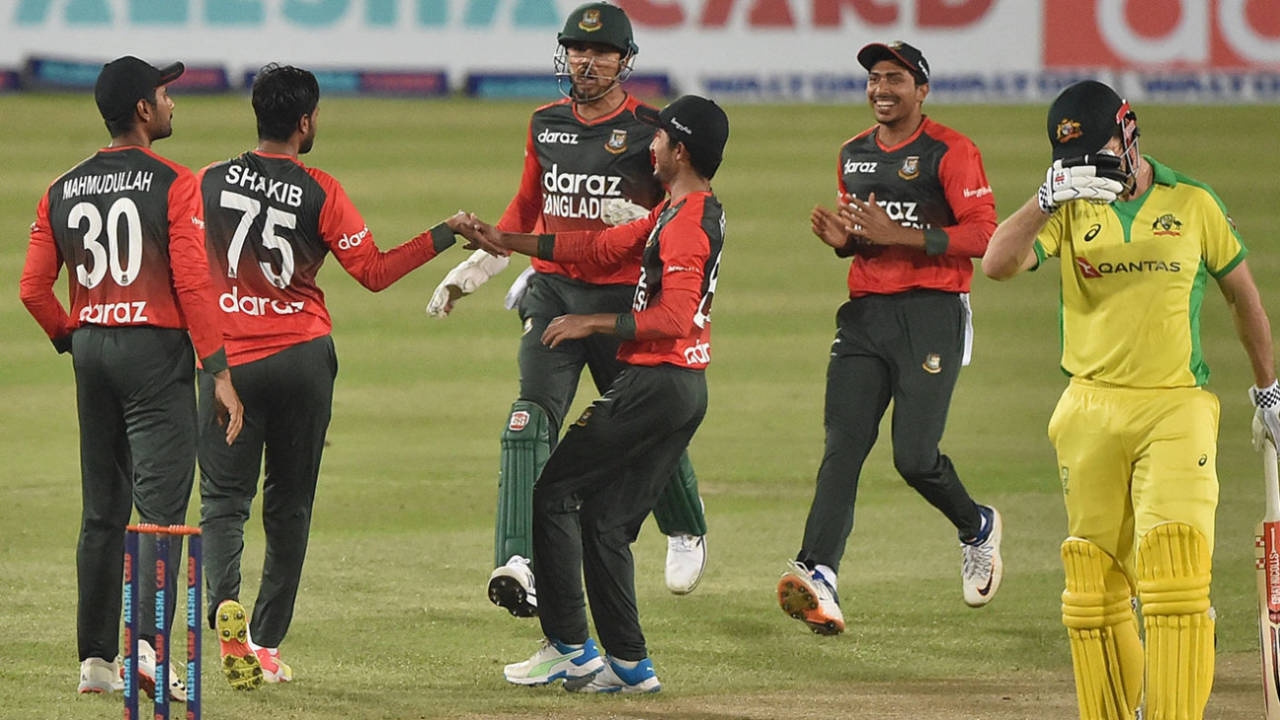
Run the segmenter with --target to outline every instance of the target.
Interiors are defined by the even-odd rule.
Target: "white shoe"
[[[986,539],[979,543],[974,544],[962,543],[962,578],[964,602],[971,607],[982,607],[992,600],[1002,581],[1002,561],[1000,550],[1002,535],[1002,519],[1000,513],[992,507],[978,506],[986,524],[990,522],[990,528]]]
[[[564,682],[565,689],[571,692],[590,693],[655,693],[661,691],[661,684],[656,676],[650,658],[645,658],[633,668],[626,668],[613,659],[607,657],[602,670],[591,677],[578,679],[568,678]]]
[[[679,595],[688,594],[696,588],[704,572],[707,557],[705,537],[685,534],[677,534],[668,537],[668,549],[665,570],[665,580],[667,588],[673,593]]]
[[[140,639],[138,643],[138,655],[137,662],[139,687],[151,697],[155,698],[156,668],[156,655],[152,646],[148,641]],[[184,665],[178,662],[171,657],[169,665],[169,700],[186,703],[187,698],[185,679],[186,673]]]
[[[779,581],[777,591],[780,607],[788,616],[806,623],[813,632],[824,635],[837,635],[844,631],[845,625],[837,595],[826,578],[819,572],[810,570],[797,561],[789,561],[787,567]]]
[[[534,575],[530,567],[530,560],[515,554],[506,563],[492,571],[488,585],[487,594],[492,603],[508,610],[514,617],[532,617],[537,615],[537,601]]]
[[[78,693],[107,693],[123,691],[124,685],[118,660],[108,661],[102,658],[90,657],[81,662]]]
[[[583,682],[601,671],[605,664],[593,639],[589,638],[583,646],[575,647],[544,637],[537,652],[525,661],[504,666],[504,677],[508,682],[519,685],[546,685],[558,679],[576,679]]]

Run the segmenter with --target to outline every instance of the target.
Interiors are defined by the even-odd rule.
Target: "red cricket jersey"
[[[694,192],[654,208],[649,215],[634,222],[601,231],[559,233],[554,237],[553,258],[566,261],[639,264],[640,272],[633,303],[634,337],[621,343],[617,359],[631,365],[652,366],[667,364],[703,370],[710,362],[710,313],[716,287],[725,230],[725,215],[717,198],[710,192]]]
[[[229,362],[234,366],[258,360],[292,346],[329,334],[333,325],[315,278],[328,252],[332,252],[344,269],[367,289],[381,291],[455,242],[450,232],[437,240],[428,231],[389,251],[380,252],[366,224],[338,181],[323,171],[307,167],[293,157],[253,151],[203,169],[198,176],[206,223],[206,240],[217,297],[225,321]]]
[[[220,369],[223,335],[216,309],[203,240],[195,178],[190,170],[138,146],[102,149],[53,182],[39,202],[21,281],[21,296],[25,305],[56,345],[63,346],[74,328],[87,324],[111,327],[148,326],[189,330],[198,357],[212,361],[211,370]],[[53,286],[63,264],[68,267],[70,314],[54,294]]]
[[[840,150],[838,172],[840,198],[852,195],[864,200],[874,191],[877,203],[902,225],[925,231],[925,250],[900,246],[859,246],[847,276],[850,298],[870,294],[891,294],[917,288],[968,292],[973,271],[972,258],[983,256],[997,220],[993,195],[977,147],[965,136],[925,117],[915,134],[893,148],[880,145],[874,126],[846,142]]]
[[[657,128],[637,120],[634,109],[643,103],[629,96],[613,114],[588,122],[578,116],[571,101],[567,99],[538,108],[532,115],[528,131],[523,174],[519,189],[496,226],[500,230],[518,233],[554,233],[579,230],[599,230],[610,227],[599,218],[603,201],[625,199],[649,209],[659,204],[666,193],[653,175],[650,145]],[[531,262],[536,271],[561,275],[594,284],[635,284],[639,270],[633,265],[610,265],[589,261],[569,265],[536,258]]]

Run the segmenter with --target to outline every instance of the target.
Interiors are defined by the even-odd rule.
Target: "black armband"
[[[615,321],[614,331],[617,336],[627,340],[635,339],[636,331],[636,321],[633,313],[619,313]]]
[[[949,246],[949,238],[945,230],[938,228],[928,228],[923,230],[925,245],[925,251],[928,256],[935,256],[944,254]]]
[[[555,239],[555,234],[541,234],[537,236],[537,250],[536,257],[540,259],[549,261],[553,260]]]
[[[201,359],[201,364],[203,371],[211,374],[215,374],[229,368],[225,350],[225,347],[220,347],[218,350],[206,357]]]
[[[844,246],[840,248],[834,248],[834,251],[837,257],[844,258],[852,257],[857,254],[857,248],[858,242],[854,239],[852,237],[846,236],[846,242]]]
[[[437,254],[447,249],[456,243],[455,233],[450,229],[446,223],[442,222],[432,227],[429,231],[434,249]]]

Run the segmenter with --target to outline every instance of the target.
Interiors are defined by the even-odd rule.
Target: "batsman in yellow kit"
[[[996,228],[983,261],[984,273],[1004,280],[1054,257],[1060,258],[1062,370],[1071,378],[1048,424],[1068,517],[1068,538],[1060,548],[1066,577],[1061,612],[1070,643],[1080,717],[1084,720],[1128,720],[1145,708],[1145,720],[1201,719],[1214,680],[1214,623],[1210,600],[1211,564],[1218,490],[1215,466],[1220,403],[1204,386],[1210,377],[1199,339],[1200,310],[1209,280],[1214,279],[1231,309],[1239,336],[1253,367],[1254,441],[1280,436],[1280,387],[1276,383],[1269,322],[1245,260],[1246,251],[1221,202],[1209,187],[1139,153],[1136,113],[1110,87],[1092,80],[1068,86],[1053,102],[1047,119],[1054,160],[1038,193]],[[1140,636],[1132,598],[1141,602],[1144,638]]]

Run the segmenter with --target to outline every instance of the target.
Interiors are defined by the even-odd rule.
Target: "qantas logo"
[[[1096,278],[1108,275],[1131,273],[1158,272],[1166,272],[1177,273],[1181,271],[1181,261],[1144,260],[1127,262],[1099,262],[1096,267],[1086,259],[1077,257],[1075,262],[1082,276],[1086,278]]]
[[[1087,259],[1081,258],[1076,258],[1075,262],[1083,277],[1088,278],[1098,278],[1103,276]]]

